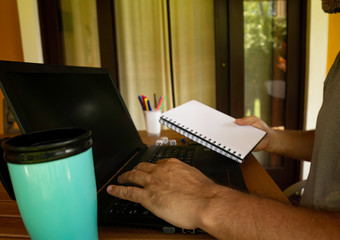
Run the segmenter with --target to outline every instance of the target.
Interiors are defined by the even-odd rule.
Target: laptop
[[[106,191],[106,187],[110,184],[117,184],[117,177],[124,172],[131,169],[140,162],[145,161],[154,162],[161,158],[168,157],[176,157],[197,168],[217,183],[247,192],[240,168],[239,163],[197,144],[191,144],[187,146],[155,146],[147,147],[142,141],[125,104],[108,70],[101,68],[67,66],[0,61],[0,83],[2,91],[22,133],[27,133],[42,130],[69,127],[78,127],[92,130],[93,136],[93,152],[98,199],[98,225],[117,225],[142,227],[159,229],[166,233],[172,233],[178,231],[186,231],[173,226],[154,215],[149,211],[138,204],[110,196]]]

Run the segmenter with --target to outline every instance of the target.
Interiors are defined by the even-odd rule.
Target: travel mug
[[[96,185],[92,149],[91,131],[75,128],[64,128],[30,133],[17,136],[6,140],[2,142],[3,155],[7,165],[17,204],[25,226],[32,240],[40,240],[53,239],[60,240],[75,239],[90,240],[98,239],[97,214],[97,202]]]

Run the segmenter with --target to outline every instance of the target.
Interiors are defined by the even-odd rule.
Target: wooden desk
[[[264,169],[251,154],[241,165],[241,167],[245,182],[250,193],[275,199],[283,202],[290,203],[278,187]],[[7,239],[29,239],[29,236],[25,228],[18,210],[16,202],[11,200],[1,183],[0,188],[0,240]],[[127,228],[114,226],[99,226],[99,239],[165,239],[163,240],[172,239],[212,239],[212,237],[207,234],[200,233],[195,235],[191,235],[178,233],[174,234],[164,234],[160,231],[148,229]],[[166,136],[170,139],[174,139],[177,141],[177,145],[185,145],[182,141],[183,137],[175,132],[170,130],[162,131],[162,136]],[[144,142],[148,145],[154,145],[157,139],[148,137],[144,131],[141,131],[140,134]],[[189,139],[183,138],[187,141]]]

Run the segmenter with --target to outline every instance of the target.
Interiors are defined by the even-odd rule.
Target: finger
[[[185,162],[179,160],[175,158],[166,158],[164,159],[157,160],[157,164],[172,163],[179,163],[181,164]]]
[[[123,186],[113,185],[109,185],[107,188],[107,192],[111,195],[122,199],[131,201],[139,203],[142,203],[146,198],[145,190],[142,188],[135,187],[131,186]]]
[[[255,123],[256,123],[257,119],[257,117],[253,116],[247,116],[245,117],[236,119],[235,122],[236,124],[241,125],[251,125]]]
[[[248,116],[240,119],[236,119],[235,122],[237,124],[243,126],[249,125],[266,131],[268,130],[268,126],[262,120],[255,116]]]
[[[132,170],[124,173],[118,177],[118,182],[122,184],[134,184],[143,187],[148,184],[151,180],[151,177],[149,173],[145,172],[135,169]]]
[[[148,173],[151,173],[156,167],[156,165],[154,163],[142,162],[138,164],[134,169]]]

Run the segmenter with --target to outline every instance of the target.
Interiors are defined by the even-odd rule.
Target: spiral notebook
[[[241,126],[236,124],[234,118],[214,109],[195,100],[192,100],[166,112],[161,115],[160,122],[164,125],[187,137],[192,140],[197,142],[231,159],[241,163],[246,157],[256,146],[266,134],[266,132],[251,126]]]

